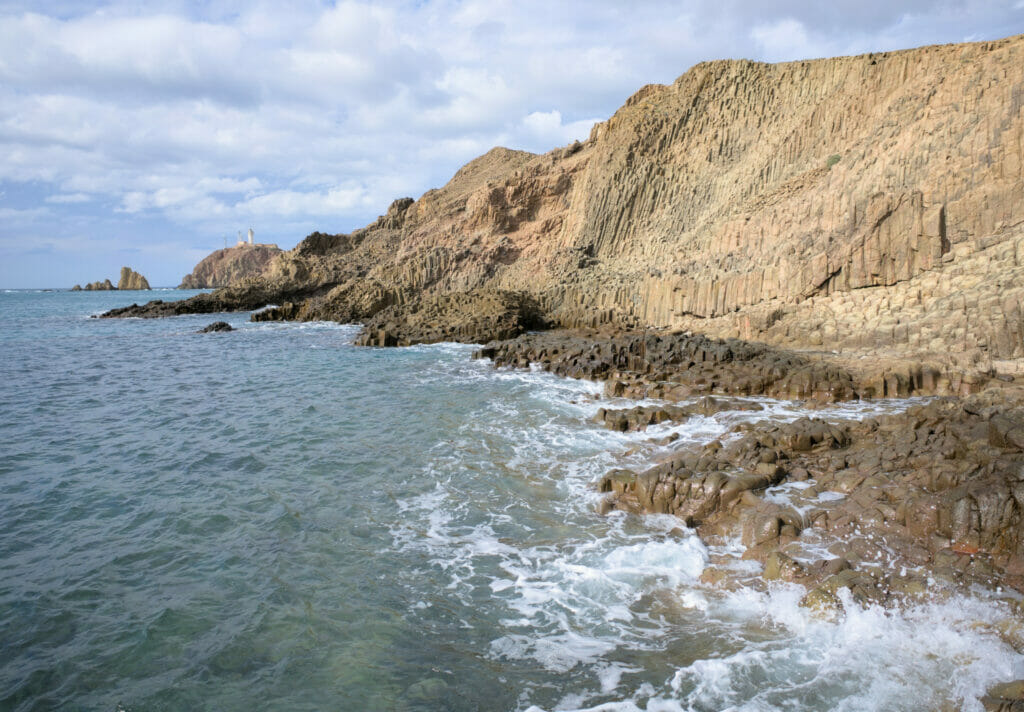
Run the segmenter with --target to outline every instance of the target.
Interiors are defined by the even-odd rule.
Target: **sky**
[[[122,265],[132,266],[156,286],[176,286],[200,259],[252,227],[258,240],[290,248],[312,231],[347,232],[373,221],[395,199],[442,186],[461,165],[497,145],[541,153],[587,136],[593,123],[605,119],[645,83],[669,83],[698,61],[723,58],[781,61],[997,38],[1024,32],[1024,0],[847,1],[739,0],[555,2],[551,0],[429,0],[381,2],[273,1],[0,2],[0,288],[64,287],[117,276]]]

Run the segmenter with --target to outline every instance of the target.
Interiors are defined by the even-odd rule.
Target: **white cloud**
[[[780,61],[797,58],[812,58],[819,55],[819,51],[810,39],[804,24],[794,18],[787,18],[769,24],[757,25],[751,29],[750,36],[761,49],[760,56],[769,61]]]
[[[59,194],[51,195],[45,198],[46,203],[66,204],[85,203],[93,199],[90,195],[83,193],[66,193],[64,194]]]
[[[534,112],[524,117],[522,124],[527,134],[536,140],[533,142],[545,146],[553,146],[567,144],[577,140],[583,140],[587,138],[593,126],[599,119],[581,120],[564,124],[560,110],[554,110],[547,112]]]

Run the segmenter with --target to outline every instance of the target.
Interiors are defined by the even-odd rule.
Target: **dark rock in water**
[[[197,332],[197,333],[226,332],[234,331],[235,329],[226,322],[222,321],[218,321],[210,324]]]
[[[133,304],[126,307],[116,308],[102,314],[98,318],[124,318],[128,317],[149,318],[165,317],[186,314],[193,314],[244,311],[260,308],[272,302],[272,297],[279,297],[283,292],[269,289],[264,283],[246,282],[239,285],[219,289],[215,292],[202,294],[183,300],[166,302],[162,300],[153,300],[143,305]]]

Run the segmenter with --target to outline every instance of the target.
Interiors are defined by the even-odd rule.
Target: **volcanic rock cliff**
[[[524,294],[552,326],[628,325],[670,327],[800,348],[902,354],[955,352],[986,360],[1024,358],[1024,36],[997,41],[779,64],[736,60],[699,63],[670,85],[644,86],[611,119],[595,125],[587,141],[540,155],[498,148],[465,165],[444,188],[397,201],[374,223],[349,235],[315,234],[274,260],[260,278],[174,305],[157,303],[112,314],[155,315],[279,305],[255,318],[367,320],[386,309],[422,311],[443,322],[435,300],[445,294]],[[478,337],[489,337],[482,321]]]
[[[282,252],[276,245],[250,244],[244,243],[234,247],[217,250],[198,263],[192,272],[184,277],[178,289],[194,289],[224,287],[248,278],[261,276],[271,261]]]

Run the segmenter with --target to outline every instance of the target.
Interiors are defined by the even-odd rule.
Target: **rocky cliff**
[[[443,188],[396,202],[374,223],[349,235],[313,235],[272,262],[260,278],[178,305],[143,307],[121,313],[148,315],[280,305],[260,318],[366,320],[379,312],[451,293],[526,294],[550,323],[563,326],[636,325],[688,329],[721,338],[737,337],[790,347],[858,353],[959,353],[975,360],[1018,359],[1024,350],[1024,36],[993,42],[940,46],[852,57],[774,64],[721,60],[696,65],[670,85],[641,88],[612,118],[596,125],[587,141],[541,155],[497,148],[464,166]]]
[[[276,245],[256,245],[243,244],[215,251],[198,263],[192,272],[184,277],[178,289],[194,289],[224,287],[248,278],[260,277],[273,259],[282,252]]]

